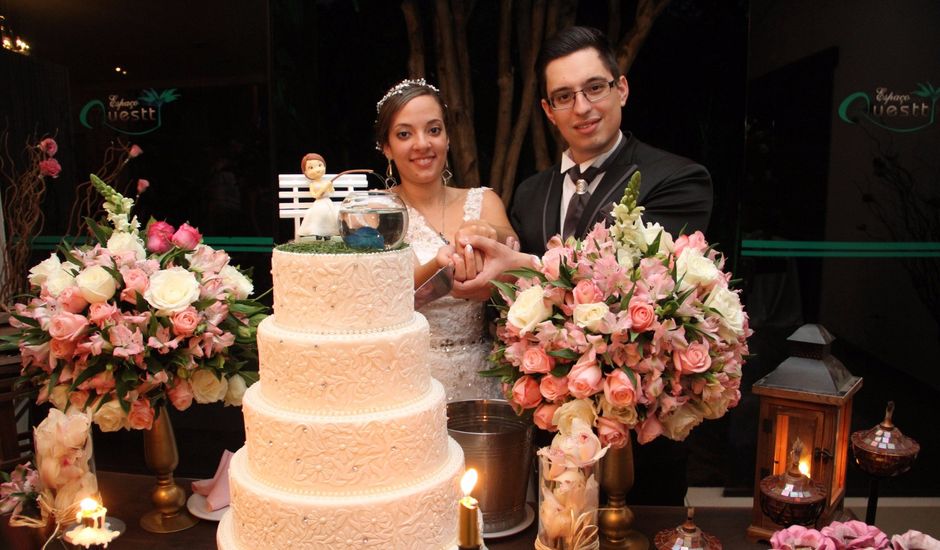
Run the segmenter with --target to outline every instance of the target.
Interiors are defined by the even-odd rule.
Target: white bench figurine
[[[321,155],[311,153],[304,156],[301,163],[304,174],[279,174],[278,178],[279,194],[279,218],[294,219],[294,231],[295,239],[309,240],[319,238],[329,239],[332,235],[339,235],[339,205],[334,201],[341,201],[352,192],[369,188],[365,174],[345,174],[340,178],[333,174],[325,174],[325,163]]]

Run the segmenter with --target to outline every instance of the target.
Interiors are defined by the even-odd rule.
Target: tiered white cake
[[[231,504],[217,531],[218,548],[228,550],[342,548],[437,549],[454,547],[456,538],[458,487],[464,464],[462,449],[447,435],[445,396],[442,386],[431,377],[425,361],[429,337],[427,320],[413,309],[412,252],[406,248],[397,251],[355,254],[302,254],[275,249],[273,256],[274,315],[263,321],[258,330],[260,381],[247,390],[243,402],[247,443],[233,457],[230,468]]]

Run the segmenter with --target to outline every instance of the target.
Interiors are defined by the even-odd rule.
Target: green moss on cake
[[[285,252],[303,254],[351,254],[362,253],[381,252],[381,250],[366,250],[349,247],[343,240],[338,239],[298,242],[290,242],[276,246],[276,249]],[[393,250],[397,250],[409,246],[403,243]]]

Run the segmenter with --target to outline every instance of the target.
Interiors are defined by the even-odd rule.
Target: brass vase
[[[182,531],[195,525],[199,521],[190,515],[185,507],[186,493],[184,489],[174,482],[173,473],[178,464],[178,451],[173,430],[166,407],[162,407],[158,412],[151,429],[144,431],[144,444],[145,462],[149,469],[156,473],[157,482],[150,497],[156,508],[142,515],[140,522],[141,528],[154,533],[168,533]]]
[[[621,548],[635,550],[645,550],[649,548],[649,540],[641,533],[633,528],[634,514],[626,504],[626,495],[634,485],[634,467],[632,442],[628,436],[626,445],[621,448],[610,448],[600,462],[599,483],[608,500],[606,506],[598,510],[598,524],[601,536],[601,548]]]

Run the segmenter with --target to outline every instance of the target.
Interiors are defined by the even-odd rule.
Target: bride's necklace
[[[449,245],[450,241],[445,237],[445,224],[446,202],[447,187],[442,185],[441,202],[441,218],[440,231],[436,231],[437,236],[442,240],[445,245]],[[427,223],[427,227],[433,231],[435,230],[430,224],[430,218],[416,206],[416,204],[407,197],[407,194],[402,187],[399,192],[403,199],[408,204],[424,217]]]

